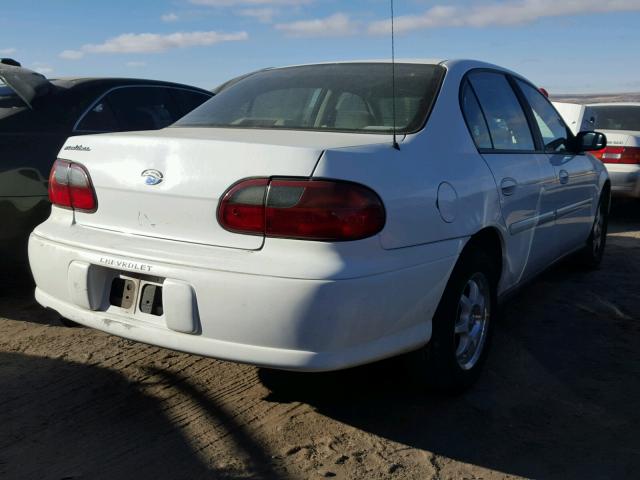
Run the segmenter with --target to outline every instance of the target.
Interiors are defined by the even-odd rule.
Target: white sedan
[[[610,176],[612,187],[612,195],[640,199],[640,103],[604,103],[584,105],[554,102],[555,106],[569,125],[573,125],[574,129],[581,125],[583,129],[589,129],[596,128],[607,136],[607,147],[592,154],[604,163]]]
[[[359,62],[307,65],[259,71],[240,80],[171,127],[160,131],[71,137],[61,151],[50,177],[51,217],[30,235],[29,252],[38,302],[73,321],[134,340],[201,355],[281,369],[316,371],[341,369],[408,352],[427,383],[441,389],[464,389],[476,378],[485,359],[499,300],[559,259],[579,251],[584,265],[597,266],[605,245],[610,182],[602,164],[584,151],[603,149],[607,138],[593,131],[572,135],[548,100],[527,79],[500,67],[474,61],[402,61],[395,65],[395,92],[390,62]]]

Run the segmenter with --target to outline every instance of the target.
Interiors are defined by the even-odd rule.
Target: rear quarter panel
[[[384,249],[397,249],[451,239],[468,237],[486,226],[494,226],[504,231],[495,181],[489,169],[477,151],[466,126],[459,105],[459,83],[467,69],[461,65],[448,70],[438,98],[425,128],[420,132],[410,135],[401,143],[399,151],[388,145],[330,150],[325,153],[314,173],[315,177],[339,178],[359,182],[372,188],[382,197],[387,215],[386,225],[379,237]],[[449,208],[455,218],[445,221],[438,210],[438,188],[445,182],[455,190],[457,198]]]

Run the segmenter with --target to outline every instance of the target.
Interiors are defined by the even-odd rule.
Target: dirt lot
[[[342,478],[489,479],[523,477],[546,478],[637,478],[640,467],[640,379],[640,205],[631,203],[616,206],[603,269],[586,274],[567,263],[555,267],[506,305],[487,368],[477,387],[462,397],[444,398],[411,389],[396,360],[336,374],[312,375],[277,373],[142,345],[84,328],[65,328],[33,301],[30,287],[6,284],[0,292],[0,479],[147,479]]]
[[[566,95],[552,95],[552,100],[560,102],[574,103],[587,104],[591,103],[628,102],[640,102],[640,92],[634,93],[624,93],[604,94]]]

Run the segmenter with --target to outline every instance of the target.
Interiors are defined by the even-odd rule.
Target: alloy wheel
[[[456,349],[455,354],[458,365],[464,370],[471,370],[478,361],[482,353],[487,337],[491,308],[491,297],[489,281],[483,273],[476,272],[467,282],[459,299],[457,320],[456,318],[454,340]]]

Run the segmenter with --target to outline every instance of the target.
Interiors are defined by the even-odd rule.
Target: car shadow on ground
[[[0,268],[0,318],[10,318],[16,320],[39,324],[60,325],[58,314],[50,310],[46,310],[37,303],[34,297],[34,292],[35,286],[27,265],[23,265],[18,267],[13,266],[8,270],[4,271]]]
[[[340,372],[321,374],[297,374],[264,369],[259,372],[260,379],[271,391],[268,400],[281,402],[298,401],[309,403],[321,413],[344,423],[414,448],[420,448],[448,458],[506,473],[535,478],[635,478],[640,468],[640,440],[637,433],[640,411],[633,400],[640,395],[640,311],[637,306],[640,302],[640,239],[616,235],[621,232],[640,231],[640,210],[635,203],[614,205],[608,249],[602,268],[593,272],[585,272],[567,260],[550,270],[505,304],[501,322],[494,335],[492,351],[481,380],[472,390],[461,396],[447,397],[421,391],[412,386],[414,379],[405,373],[401,358]]]
[[[640,230],[640,199],[613,199],[610,213],[611,217],[611,222],[609,232],[614,234],[619,233]]]
[[[274,473],[269,457],[214,397],[175,373],[159,369],[148,369],[146,377],[133,382],[114,370],[57,359],[37,357],[16,353],[0,353],[0,478],[7,479],[169,479],[232,479],[243,478],[286,479],[282,472]],[[189,435],[179,419],[173,418],[166,403],[144,392],[150,389],[182,397],[191,404],[190,414],[198,412],[199,429],[205,432],[199,443],[195,435]],[[226,466],[215,466],[216,459],[208,459],[198,451],[203,441],[214,441],[222,436],[235,458]],[[26,381],[31,388],[25,389]]]

